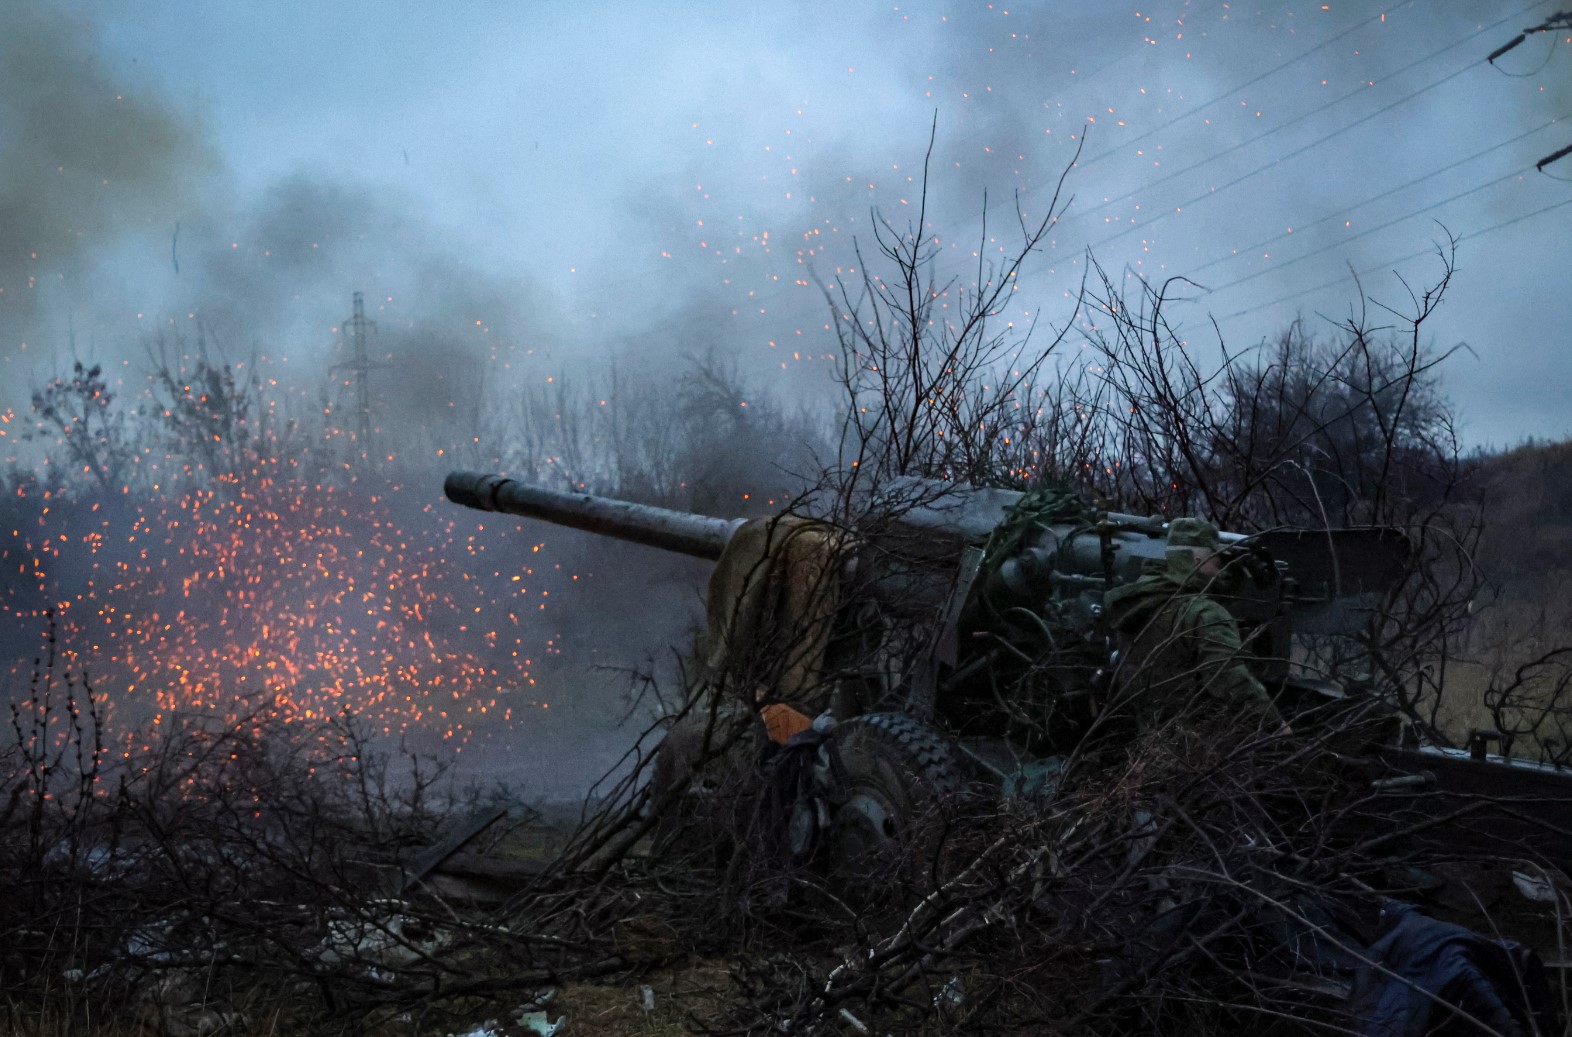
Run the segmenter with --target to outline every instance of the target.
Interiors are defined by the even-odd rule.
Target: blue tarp
[[[1388,900],[1382,910],[1383,934],[1366,950],[1369,961],[1358,969],[1349,1005],[1362,1037],[1422,1037],[1498,1033],[1510,1037],[1555,1034],[1555,1018],[1543,965],[1532,951],[1510,941],[1494,941],[1463,927],[1424,916],[1410,904]]]

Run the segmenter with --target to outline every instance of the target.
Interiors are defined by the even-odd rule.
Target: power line
[[[1071,88],[1085,88],[1087,84],[1114,66],[1120,64],[1141,53],[1140,48],[1127,50],[1084,75],[1079,75],[1075,69],[1069,70],[1076,78]],[[1216,0],[1204,8],[1176,19],[1176,24],[1184,25],[1186,19],[1198,19],[1219,7],[1226,6],[1226,0]],[[985,135],[978,133],[957,141],[957,146],[975,145],[984,139]],[[1035,185],[1022,189],[1021,193],[1026,194],[1037,189],[1042,185]]]
[[[1165,217],[1219,193],[1325,143],[1340,134],[1364,124],[1429,91],[1441,86],[1473,67],[1472,62],[1435,81],[1308,144],[1183,203],[1174,210],[1162,212],[1141,224],[1125,228],[1097,242],[1092,248],[1100,248],[1135,230],[1145,229]],[[1321,105],[1251,139],[1240,143],[1181,170],[1171,173],[1116,198],[1072,215],[1069,220],[1077,220],[1148,190],[1153,186],[1176,178],[1317,114],[1364,91],[1357,89]],[[1220,100],[1239,92],[1332,44],[1402,5],[1395,4],[1241,85],[1218,95],[1121,146],[1126,147],[1164,129]],[[1471,41],[1532,9],[1543,5],[1547,0],[1534,0],[1508,15],[1394,71],[1383,74],[1383,79],[1391,79]],[[1115,148],[1077,166],[1086,166],[1109,156],[1120,149]],[[1411,186],[1462,163],[1455,163],[1404,186]],[[1358,204],[1364,204],[1406,188],[1395,188]],[[1235,257],[1227,256],[1206,265],[1211,266]],[[1095,70],[1099,72],[1116,63],[1117,59]],[[1280,240],[1286,233],[1270,239],[1261,245]],[[1036,189],[1028,186],[1019,192],[1024,195]],[[1493,148],[1478,153],[1466,161],[1490,152]],[[1314,222],[1319,223],[1336,216],[1334,214]],[[1261,246],[1250,246],[1248,251]]]
[[[1129,199],[1158,185],[1191,172],[1241,149],[1256,143],[1347,100],[1365,94],[1367,87],[1361,86],[1336,98],[1248,139],[1235,144],[1185,168],[1171,172],[1153,181],[1149,181],[1119,197],[1108,200],[1081,214],[1086,215]],[[1493,30],[1544,1],[1536,0],[1524,8],[1406,65],[1383,75],[1383,81],[1389,80]]]
[[[1221,193],[1229,188],[1274,166],[1298,156],[1305,151],[1324,143],[1340,133],[1353,129],[1386,113],[1406,102],[1440,86],[1471,68],[1471,64],[1458,69],[1452,73],[1395,101],[1388,105],[1326,135],[1314,142],[1279,158],[1268,164],[1243,175],[1190,201],[1184,203],[1180,208],[1188,207],[1207,197]],[[1386,11],[1380,12],[1349,28],[1327,40],[1261,74],[1248,82],[1217,95],[1187,112],[1173,117],[1163,124],[1145,133],[1138,137],[1124,143],[1121,147],[1125,147],[1146,138],[1219,101],[1248,88],[1258,82],[1333,44],[1387,13],[1404,5],[1400,3],[1387,8]],[[1404,66],[1392,72],[1383,74],[1385,79],[1400,75],[1411,69],[1475,38],[1483,32],[1500,25],[1502,21],[1506,21],[1542,4],[1547,0],[1537,0],[1533,3],[1529,3],[1504,19],[1499,20],[1484,30],[1478,30],[1449,45]],[[1469,158],[1465,159],[1410,182],[1410,183],[1375,196],[1357,204],[1354,208],[1364,205],[1410,187],[1456,166],[1488,153],[1511,142],[1509,141],[1494,147],[1486,149]],[[782,284],[781,290],[758,296],[751,299],[736,304],[745,308],[756,306],[768,306],[778,304],[792,294],[789,288]],[[1149,226],[1170,213],[1165,212],[1159,214],[1144,225],[1127,228],[1099,242],[1095,247],[1100,247],[1116,240],[1131,230],[1140,229]],[[1294,121],[1298,121],[1325,110],[1352,95],[1350,94],[1326,103],[1306,114],[1298,117]],[[1079,82],[1084,83],[1105,71],[1121,60],[1117,58],[1095,69]],[[1252,143],[1261,139],[1278,129],[1282,129],[1292,124],[1292,120],[1245,143]],[[1079,165],[1089,165],[1114,153],[1119,149],[1115,149],[1082,163]],[[1288,235],[1284,234],[1275,237],[1256,246],[1250,246],[1249,250],[1280,240]],[[1226,256],[1207,264],[1208,267],[1238,257],[1236,256]],[[1187,17],[1194,18],[1208,12],[1218,5],[1214,4],[1198,12]],[[1332,214],[1306,226],[1314,226],[1334,218],[1340,214]],[[1179,172],[1164,178],[1160,183],[1178,176]],[[1217,290],[1222,291],[1233,286],[1233,282]],[[1021,193],[1024,194],[1037,188],[1024,188]],[[1528,134],[1523,134],[1513,138],[1513,141],[1521,139]],[[1531,133],[1544,128],[1542,126],[1527,132]],[[1420,214],[1416,212],[1408,215],[1405,219]],[[1078,218],[1083,214],[1077,213],[1072,219]],[[1362,234],[1375,233],[1373,229]],[[1436,203],[1437,207],[1447,202]],[[1359,94],[1364,91],[1354,91]],[[1110,202],[1103,205],[1114,204]],[[1454,198],[1447,201],[1457,200]]]
[[[1344,283],[1349,280],[1392,268],[1401,263],[1433,253],[1435,249],[1423,249],[1364,270],[1344,275],[1334,280],[1278,298],[1269,302],[1232,313],[1221,319],[1230,320]],[[1572,204],[1571,197],[1534,211],[1457,238],[1458,243],[1475,239]]]
[[[1209,295],[1215,295],[1268,274],[1278,272],[1294,264],[1348,244],[1525,174],[1534,167],[1530,166],[1513,170],[1503,175],[1349,236],[1263,270],[1251,273],[1214,289],[1207,290]],[[1562,117],[1555,117],[1525,132],[1403,184],[1366,199],[1345,210],[1330,214],[1303,226],[1299,233],[1416,185],[1530,136],[1562,121]],[[768,298],[756,298],[749,301],[756,304],[774,302],[784,298],[789,288]],[[1286,232],[1259,244],[1250,246],[1247,252],[1290,236]],[[1514,220],[1468,236],[1475,237],[1518,221]],[[1426,250],[1392,261],[1398,263],[1426,254]],[[1236,258],[1237,254],[1207,263],[1207,267]],[[1305,291],[1316,291],[1329,285],[1323,285]],[[1341,278],[1328,284],[1334,285],[1347,278]],[[1554,204],[1550,209],[1560,207]]]
[[[1374,21],[1383,20],[1387,14],[1406,4],[1411,0],[1401,0],[1336,35],[1241,84],[1211,98],[1132,139],[1125,141],[1119,146],[1080,163],[1080,167],[1088,167],[1116,154],[1126,148],[1170,127],[1224,99],[1251,87],[1340,40]]]
[[[1311,150],[1348,131],[1373,120],[1483,64],[1483,58],[1462,66],[1437,80],[1364,116],[1359,119],[1310,142],[1206,192],[1162,212],[1145,222],[1124,229],[1096,243],[1092,247],[1099,248],[1137,230],[1146,230],[1159,221],[1222,192]]]
[[[1175,116],[1164,123],[1120,145],[1121,149],[1130,145],[1136,143],[1177,123],[1188,117],[1201,111],[1215,103],[1258,83],[1282,70],[1287,68],[1346,37],[1352,33],[1369,24],[1374,21],[1384,19],[1385,15],[1410,2],[1410,0],[1401,0],[1401,2],[1395,3],[1348,28],[1339,33],[1334,36],[1287,60],[1246,82],[1214,96],[1206,101],[1179,115]],[[1424,61],[1434,57],[1448,49],[1460,45],[1479,33],[1477,33],[1458,41],[1439,51],[1392,73],[1387,73],[1387,77],[1398,75],[1407,70]],[[1494,28],[1500,25],[1502,21],[1510,20],[1511,17],[1515,17],[1524,11],[1529,10],[1548,1],[1546,0],[1534,0],[1534,2],[1530,3],[1505,19],[1493,24],[1490,28]],[[1079,82],[1085,83],[1095,76],[1122,60],[1124,58],[1117,58],[1108,62],[1096,69],[1086,77]],[[1103,154],[1092,159],[1077,164],[1078,168],[1090,165],[1117,152],[1119,148],[1115,148]],[[1140,228],[1130,228],[1103,240],[1093,247],[1098,247],[1114,240],[1131,230]],[[1199,17],[1209,12],[1222,4],[1218,3],[1214,3],[1209,6],[1196,13],[1188,16],[1192,18]],[[1020,189],[1019,194],[1024,195],[1033,192],[1043,185],[1035,185]],[[1086,213],[1076,213],[1063,222],[1067,223],[1073,220],[1081,218]],[[1107,202],[1087,212],[1094,212],[1114,202]],[[1336,101],[1331,101],[1315,111],[1325,110],[1324,108],[1336,103]],[[1237,180],[1216,190],[1220,191],[1238,182]],[[1180,174],[1172,174],[1159,182],[1160,183]],[[1127,194],[1119,199],[1114,199],[1115,202],[1131,196]],[[1371,118],[1382,113],[1378,112],[1365,118]],[[1345,128],[1351,128],[1360,124],[1357,122]],[[749,302],[757,303],[762,300],[754,299]],[[1168,215],[1165,213],[1159,215],[1156,219],[1160,219],[1162,215]],[[1193,202],[1186,202],[1185,205],[1193,204]],[[1316,112],[1311,112],[1306,115],[1312,115]],[[784,296],[774,296],[774,298],[779,298]],[[1414,93],[1410,98],[1418,95]],[[1440,84],[1432,84],[1433,87]],[[1247,174],[1247,177],[1254,174]]]
[[[1268,268],[1251,273],[1207,292],[1208,296],[1218,294],[1268,274],[1279,272],[1294,264],[1348,244],[1512,179],[1523,176],[1532,166],[1513,170],[1492,180],[1477,185],[1378,225],[1364,230]],[[1450,164],[1407,183],[1360,202],[1346,210],[1328,215],[1303,226],[1302,231],[1321,224],[1424,181],[1525,138],[1563,120],[1559,117],[1550,120],[1532,129],[1466,158]],[[757,303],[777,300],[785,297],[783,292],[773,296],[771,300],[755,299],[750,301]],[[1392,262],[1401,262],[1427,253],[1422,251]],[[1230,256],[1211,262],[1208,266],[1238,257]],[[1469,236],[1475,237],[1497,228],[1493,227]],[[1279,240],[1290,235],[1282,234],[1263,244]],[[1340,283],[1342,278],[1329,284]],[[1496,226],[1506,226],[1515,221]]]
[[[1418,185],[1437,176],[1522,140],[1562,121],[1562,117],[1555,117],[1534,128],[1414,179],[1311,222],[1272,237],[1235,250],[1233,254],[1216,259],[1190,270],[1191,275],[1225,262],[1244,257],[1296,234],[1302,234],[1312,228],[1352,213],[1365,206]]]
[[[1294,258],[1241,277],[1217,288],[1209,290],[1208,294],[1217,294],[1271,273],[1275,273],[1295,264],[1365,237],[1501,183],[1522,176],[1531,166],[1508,173],[1494,180],[1476,186],[1442,200],[1403,215],[1345,238],[1333,242]]]

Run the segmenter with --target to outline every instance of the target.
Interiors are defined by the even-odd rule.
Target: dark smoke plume
[[[19,3],[0,6],[0,188],[0,339],[7,355],[41,330],[39,322],[65,323],[49,304],[57,300],[79,306],[92,287],[75,283],[96,253],[120,242],[128,234],[153,230],[164,236],[191,210],[202,179],[216,169],[216,156],[194,123],[177,115],[144,88],[122,81],[101,57],[92,26],[36,3]]]

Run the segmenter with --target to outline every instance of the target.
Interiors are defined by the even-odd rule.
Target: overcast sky
[[[1296,317],[1344,319],[1357,298],[1348,271],[1360,271],[1370,298],[1403,308],[1405,293],[1393,270],[1417,287],[1440,272],[1430,250],[1445,228],[1460,239],[1457,277],[1430,330],[1435,347],[1470,346],[1445,368],[1471,444],[1572,435],[1571,156],[1536,173],[1533,163],[1572,142],[1572,49],[1565,33],[1537,35],[1490,67],[1484,56],[1559,5],[1471,0],[1304,3],[921,3],[299,2],[29,0],[0,8],[0,404],[24,409],[27,389],[78,355],[132,371],[148,333],[202,317],[228,347],[313,369],[342,359],[337,331],[354,290],[365,290],[393,360],[427,386],[457,353],[533,378],[611,354],[646,358],[715,349],[783,385],[811,385],[834,346],[813,276],[831,279],[869,232],[871,208],[904,226],[934,118],[933,226],[959,263],[977,247],[985,190],[999,243],[1008,244],[1016,192],[1028,215],[1039,214],[1086,129],[1085,149],[1067,184],[1073,200],[1048,249],[1027,268],[1022,308],[1063,323],[1089,247],[1108,271],[1196,280],[1176,318],[1200,342],[1214,317],[1231,350],[1248,349]]]

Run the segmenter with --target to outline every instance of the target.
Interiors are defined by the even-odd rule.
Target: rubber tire
[[[945,829],[946,814],[956,807],[967,783],[959,752],[946,737],[928,725],[901,713],[867,714],[841,723],[828,737],[839,787],[832,791],[834,807],[824,846],[827,869],[841,890],[867,899],[883,892],[895,893],[912,885],[925,885],[934,873],[934,856]]]

